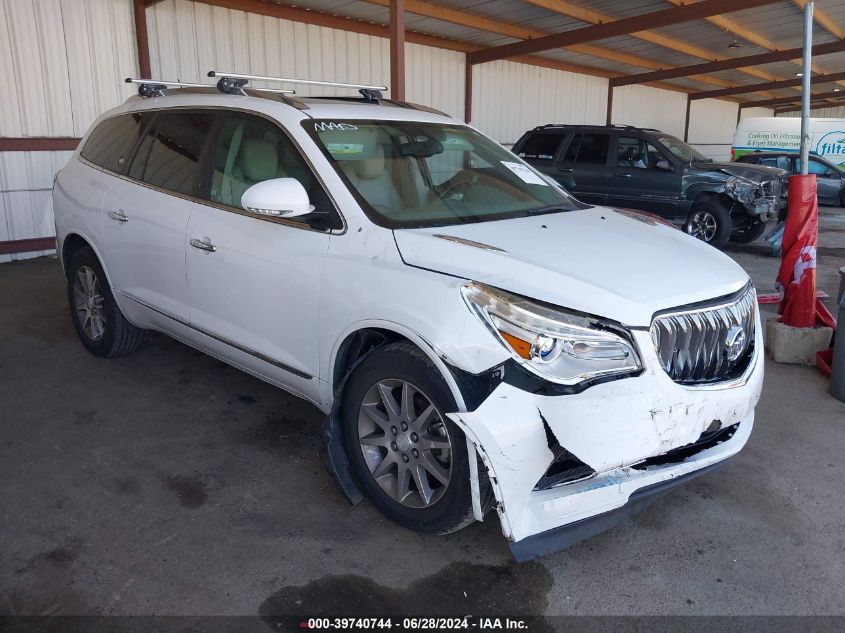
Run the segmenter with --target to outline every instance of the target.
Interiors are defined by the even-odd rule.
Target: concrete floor
[[[747,448],[731,464],[670,494],[635,519],[569,549],[527,564],[513,564],[495,517],[448,537],[425,537],[394,527],[368,503],[351,509],[325,471],[316,451],[320,414],[307,404],[161,335],[150,335],[139,353],[110,361],[93,358],[76,340],[65,305],[64,283],[56,260],[40,259],[0,265],[0,400],[3,404],[0,446],[0,614],[350,614],[374,609],[429,614],[845,614],[845,516],[843,512],[845,405],[827,395],[827,381],[815,369],[769,364],[757,425]],[[832,294],[837,286],[836,266],[845,263],[845,214],[827,209],[822,218],[819,285]],[[750,272],[761,290],[770,290],[778,264],[761,245],[730,251]]]

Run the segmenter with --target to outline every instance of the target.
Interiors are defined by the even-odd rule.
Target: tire
[[[100,357],[112,357],[128,354],[138,349],[143,341],[144,331],[128,322],[117,305],[99,261],[91,249],[86,247],[78,250],[71,256],[68,271],[67,291],[71,317],[78,336],[85,347],[93,354]]]
[[[841,207],[845,207],[845,189],[844,189],[840,192],[839,199],[839,206]]]
[[[750,243],[756,240],[762,236],[767,226],[765,222],[749,220],[748,222],[734,230],[730,237],[730,241],[738,243]]]
[[[375,350],[365,358],[350,377],[343,395],[342,419],[344,440],[352,470],[368,497],[386,516],[401,526],[423,533],[445,534],[460,529],[473,521],[467,446],[462,431],[443,414],[458,410],[453,397],[443,377],[428,357],[410,342],[396,342]],[[385,397],[392,397],[393,413],[388,413]],[[402,405],[403,400],[411,400],[411,413]],[[435,477],[434,471],[446,479],[445,483]],[[400,487],[400,476],[406,484]]]
[[[695,204],[689,215],[685,228],[687,233],[717,248],[722,248],[727,244],[733,229],[733,224],[728,210],[716,200],[706,199]]]

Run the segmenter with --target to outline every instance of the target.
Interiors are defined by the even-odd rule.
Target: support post
[[[612,121],[613,98],[614,88],[613,84],[609,81],[608,86],[607,102],[606,119],[606,125],[611,125]]]
[[[685,117],[684,138],[683,137],[684,142],[688,142],[689,130],[690,119],[691,105],[691,99],[688,93],[687,98]]]
[[[389,22],[390,42],[390,98],[401,101],[405,100],[405,57],[404,53],[405,33],[404,19],[405,5],[404,0],[390,0],[390,18]]]
[[[473,66],[469,60],[469,56],[465,54],[465,78],[464,113],[465,123],[470,124],[472,120],[472,90]]]
[[[134,0],[133,5],[134,11],[136,42],[139,71],[140,78],[151,78],[151,72],[150,57],[146,16],[146,9],[144,0]]]
[[[812,44],[813,18],[814,2],[808,2],[804,9],[804,27],[802,71],[801,118],[801,134],[800,147],[801,175],[808,175],[809,145],[810,141],[809,134],[809,117],[811,90],[811,72]]]

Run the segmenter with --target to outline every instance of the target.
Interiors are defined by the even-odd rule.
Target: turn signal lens
[[[527,360],[531,358],[531,351],[532,345],[528,342],[518,338],[507,332],[500,330],[498,331],[501,335],[508,343],[516,354]]]

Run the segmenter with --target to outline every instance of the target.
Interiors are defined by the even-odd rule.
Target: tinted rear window
[[[114,172],[122,173],[131,156],[132,151],[140,135],[150,119],[149,115],[145,116],[141,113],[132,113],[109,118],[100,123],[87,140],[81,152],[82,157],[94,164]]]
[[[167,112],[159,118],[154,130],[151,129],[135,158],[129,175],[152,185],[187,195],[195,195],[199,193],[198,171],[200,157],[216,115],[208,113]]]
[[[518,154],[521,157],[527,159],[548,160],[552,160],[565,135],[562,131],[554,133],[540,133],[530,136],[523,144]]]

